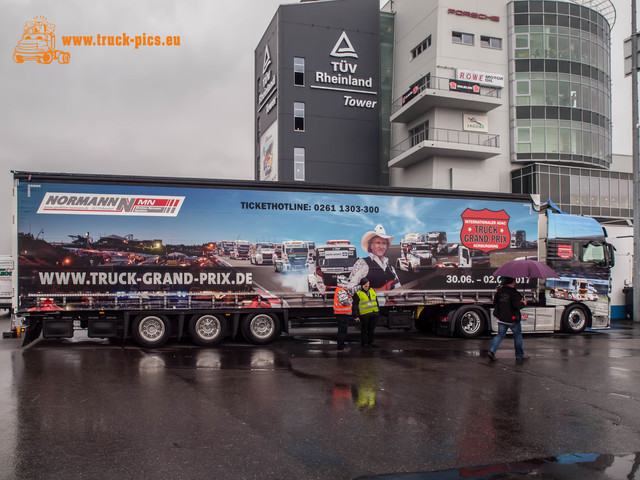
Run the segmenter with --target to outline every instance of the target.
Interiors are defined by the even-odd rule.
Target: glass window
[[[305,148],[294,147],[294,181],[305,181]]]
[[[531,140],[531,132],[530,128],[526,127],[522,128],[517,128],[518,136],[517,141],[520,142],[530,142]]]
[[[482,36],[480,37],[481,43],[480,41],[480,46],[484,48],[490,48],[501,49],[502,47],[502,40],[503,39],[494,37],[486,36]]]
[[[587,206],[589,205],[589,183],[590,179],[587,177],[580,177],[580,205]]]
[[[572,108],[576,108],[581,107],[580,99],[581,95],[581,86],[578,84],[572,83],[571,86],[571,90],[570,95],[571,99],[570,101],[570,105]]]
[[[531,105],[545,105],[544,92],[544,81],[539,80],[531,81]]]
[[[299,102],[294,102],[294,131],[305,131],[305,103]]]
[[[583,252],[582,261],[585,262],[603,263],[605,258],[604,252],[604,248],[603,244],[597,245],[591,243],[587,243],[583,248]]]
[[[530,58],[544,58],[543,38],[543,34],[536,34],[532,33],[530,36]]]
[[[576,175],[570,175],[570,205],[580,205],[580,178]]]
[[[545,152],[545,128],[541,127],[532,127],[532,152]]]
[[[610,203],[611,207],[618,208],[619,206],[619,179],[613,177],[610,181]]]
[[[411,57],[412,59],[416,57],[424,51],[431,46],[431,35],[429,35],[429,36],[413,49],[411,51]]]
[[[528,80],[523,80],[525,81],[517,81],[516,84],[516,94],[519,95],[529,95],[530,93],[530,85]]]
[[[567,154],[571,153],[571,129],[561,128],[559,131],[559,147],[560,153],[567,153]]]
[[[629,193],[630,193],[631,184],[630,180],[620,179],[619,192],[620,208],[629,208],[630,202],[629,204],[630,197]]]
[[[586,132],[582,132],[583,136],[583,143],[582,141],[583,149],[583,155],[590,156],[592,155],[591,142],[591,134],[592,133],[584,131]]]
[[[609,179],[608,177],[600,178],[600,185],[601,207],[609,207],[610,205]]]
[[[570,59],[574,61],[580,61],[580,38],[570,37]]]
[[[469,45],[474,45],[474,35],[472,34],[460,32],[453,31],[452,34],[452,41],[453,43]]]
[[[559,35],[557,40],[558,44],[558,58],[560,59],[569,60],[570,58],[569,41],[569,37],[561,35]]]
[[[590,200],[589,204],[592,206],[600,206],[600,201],[599,178],[595,177],[590,177],[589,181],[590,185]]]
[[[587,39],[582,39],[581,44],[581,59],[582,63],[590,64],[590,41]]]
[[[554,59],[558,57],[557,46],[557,35],[546,33],[545,36],[545,57]]]
[[[528,33],[526,34],[516,34],[516,37],[515,42],[516,40],[515,48],[518,49],[525,48],[523,49],[528,49],[529,47],[529,35]]]
[[[558,106],[570,106],[571,104],[570,100],[571,96],[570,87],[570,83],[561,81],[558,84]]]
[[[305,59],[298,57],[294,57],[294,85],[299,86],[304,86],[305,82],[304,76],[305,68]]]
[[[545,103],[547,105],[558,105],[558,82],[551,80],[546,80]]]
[[[589,86],[583,85],[582,88],[582,108],[587,110],[591,110],[591,90]]]
[[[571,134],[571,139],[572,143],[571,148],[572,153],[578,155],[582,154],[582,132],[576,129],[572,129]]]
[[[556,128],[546,128],[546,151],[552,153],[558,153],[558,138],[559,130]]]

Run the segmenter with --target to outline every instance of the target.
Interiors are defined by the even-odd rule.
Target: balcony
[[[407,93],[392,103],[390,122],[407,123],[425,112],[437,107],[485,112],[491,111],[501,105],[501,89],[492,87],[480,86],[480,94],[469,93],[450,90],[451,79],[440,77],[423,78],[415,84],[413,96],[407,100]]]
[[[482,133],[436,128],[429,128],[406,139],[392,147],[389,167],[406,167],[434,156],[444,156],[483,160],[499,154],[499,136]]]

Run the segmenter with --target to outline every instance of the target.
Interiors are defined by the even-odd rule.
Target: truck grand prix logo
[[[509,246],[510,240],[510,232],[508,222],[510,217],[504,210],[496,211],[492,211],[485,209],[478,211],[467,208],[461,215],[463,222],[462,230],[460,234],[462,244],[468,248],[479,250],[486,252],[503,249]]]
[[[177,216],[185,198],[180,196],[170,196],[99,194],[46,192],[38,210],[38,214],[112,215],[153,216],[166,216],[173,217]]]

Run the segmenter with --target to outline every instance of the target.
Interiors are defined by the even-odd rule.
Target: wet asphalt
[[[80,336],[72,340],[42,340],[23,350],[20,339],[0,339],[0,479],[450,479],[640,479],[640,324],[617,321],[609,331],[588,331],[580,335],[524,335],[525,350],[533,358],[516,362],[510,337],[503,342],[494,363],[485,356],[491,337],[469,340],[377,329],[377,349],[361,350],[356,329],[350,328],[351,353],[337,354],[333,328],[299,329],[264,347],[230,339],[211,349],[175,342],[158,349],[144,351],[133,344],[114,345]],[[8,317],[0,317],[0,326],[8,330]]]

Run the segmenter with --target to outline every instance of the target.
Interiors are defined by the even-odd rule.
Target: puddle
[[[546,480],[563,480],[577,478],[596,480],[600,479],[615,480],[619,479],[640,480],[640,453],[620,455],[585,453],[573,453],[560,456],[535,459],[501,464],[453,469],[433,472],[415,473],[404,473],[359,477],[358,480],[372,480],[376,479],[395,480],[501,480],[524,479],[534,477]]]

